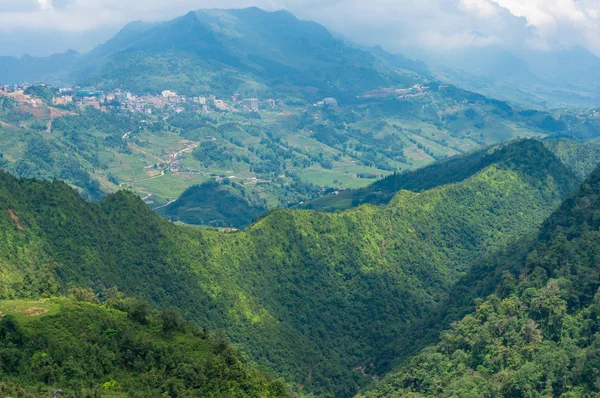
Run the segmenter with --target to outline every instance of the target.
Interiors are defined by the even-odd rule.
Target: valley
[[[566,130],[572,136],[585,127],[584,137],[596,137],[599,117],[593,112],[588,115],[561,114],[557,119],[549,114],[517,110],[508,105],[450,87],[420,88],[421,95],[405,97],[394,91],[371,92],[359,104],[315,104],[285,100],[259,102],[257,112],[244,106],[244,101],[235,97],[227,101],[202,97],[189,98],[169,91],[159,105],[127,92],[100,92],[89,90],[67,96],[70,89],[56,89],[46,86],[33,86],[29,88],[5,88],[2,104],[3,133],[6,146],[0,148],[6,167],[21,176],[47,178],[56,174],[79,188],[85,196],[96,200],[123,187],[135,191],[153,208],[164,209],[191,187],[215,180],[234,188],[235,196],[249,195],[257,216],[263,210],[281,207],[302,206],[321,195],[326,202],[332,194],[344,198],[388,175],[415,169],[457,154],[469,153],[483,146],[515,138],[562,136]],[[243,227],[248,221],[223,220],[204,217],[200,220],[183,214],[187,223]],[[61,98],[71,104],[63,110],[51,104]],[[173,220],[181,220],[183,207],[176,205],[180,210]],[[226,110],[219,109],[214,103],[230,104]],[[34,95],[25,93],[45,93],[46,100]],[[64,157],[65,151],[73,152],[69,159]],[[88,104],[93,99],[99,109]],[[47,152],[40,157],[39,150]]]
[[[424,62],[346,40],[315,22],[299,19],[289,12],[255,8],[193,11],[166,21],[129,23],[109,40],[82,54],[71,51],[48,57],[0,58],[0,395],[18,397],[378,397],[594,397],[599,395],[600,277],[597,252],[600,223],[600,115],[588,79],[596,62],[591,52],[569,52],[589,59],[574,82],[567,81],[564,69],[535,64],[544,81],[502,70],[514,58],[498,57],[480,76],[453,69],[429,68]],[[46,12],[60,12],[58,2],[48,2]],[[498,75],[498,81],[484,80],[490,70]]]
[[[5,257],[29,247],[20,261],[30,269],[7,267],[4,272],[10,276],[3,295],[10,296],[35,291],[57,294],[62,286],[86,284],[99,294],[115,286],[126,294],[146,299],[158,306],[175,306],[186,316],[212,328],[225,330],[232,340],[259,362],[322,396],[348,396],[372,379],[352,370],[362,363],[375,363],[372,373],[379,374],[389,359],[380,348],[429,311],[468,268],[470,261],[534,230],[578,183],[574,174],[537,141],[524,141],[498,148],[498,160],[462,182],[432,188],[419,194],[402,191],[385,207],[364,206],[338,214],[283,210],[273,212],[243,232],[231,233],[178,227],[160,219],[134,194],[122,192],[111,195],[98,204],[87,203],[65,184],[16,180],[3,174],[2,203],[20,217],[22,232],[4,212],[5,243],[1,251]],[[42,272],[58,274],[56,278],[27,281],[24,277]],[[344,380],[330,387],[331,371]],[[40,203],[35,197],[42,194],[46,199]],[[312,367],[311,380],[304,378]]]

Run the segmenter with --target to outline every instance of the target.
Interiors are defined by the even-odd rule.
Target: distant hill
[[[45,83],[49,84],[72,80],[69,77],[69,72],[74,65],[80,60],[81,55],[74,51],[68,51],[61,54],[56,54],[46,57],[38,57],[24,56],[19,58],[15,57],[0,57],[0,84],[32,83]]]
[[[426,58],[432,66],[433,73],[439,79],[485,95],[514,103],[527,108],[552,109],[562,107],[596,108],[600,103],[600,87],[597,83],[600,77],[600,58],[586,49],[579,47],[548,51],[522,50],[513,50],[497,46],[491,46],[444,54],[433,54]]]
[[[365,367],[366,374],[379,371],[367,364],[388,354],[387,343],[403,335],[409,326],[429,312],[467,270],[468,263],[535,229],[569,192],[576,188],[576,177],[537,140],[513,143],[507,161],[489,165],[465,180],[416,193],[402,191],[385,207],[364,206],[344,213],[330,214],[307,211],[278,210],[259,220],[244,232],[228,233],[173,225],[152,213],[140,199],[127,191],[111,195],[98,204],[88,203],[64,183],[22,180],[0,173],[0,265],[5,283],[1,284],[0,299],[54,295],[69,286],[91,287],[100,297],[113,286],[133,297],[145,298],[160,308],[166,306],[178,308],[189,319],[213,329],[222,329],[255,361],[277,372],[290,382],[320,396],[348,397],[372,379],[355,369]]]
[[[521,149],[516,153],[514,144],[500,144],[466,154],[453,157],[416,170],[393,174],[364,188],[339,192],[335,194],[328,194],[299,206],[303,208],[325,211],[339,211],[365,204],[372,204],[379,205],[388,203],[398,191],[403,190],[418,192],[447,184],[458,182],[466,179],[492,164],[498,163],[511,166],[520,163],[519,156],[525,156]],[[558,157],[578,177],[581,182],[593,171],[600,161],[600,146],[596,141],[582,142],[566,139],[549,139],[543,141],[544,145]]]
[[[158,210],[161,215],[170,220],[191,224],[211,225],[217,227],[223,227],[244,228],[268,210],[265,202],[258,197],[246,192],[242,186],[237,184],[221,184],[214,181],[210,181],[199,185],[190,187],[174,202]]]

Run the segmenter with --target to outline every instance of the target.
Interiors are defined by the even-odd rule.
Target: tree
[[[162,329],[165,334],[170,334],[176,332],[185,330],[185,322],[179,313],[171,309],[163,309],[160,314],[160,318],[162,325]]]
[[[128,303],[128,318],[132,320],[141,324],[147,324],[147,317],[149,314],[149,305],[144,301],[136,299],[130,299]]]

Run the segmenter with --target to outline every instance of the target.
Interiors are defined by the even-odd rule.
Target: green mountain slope
[[[224,339],[216,339],[200,329],[187,324],[173,311],[151,312],[142,303],[114,296],[103,306],[71,299],[57,299],[30,301],[0,301],[2,316],[0,320],[0,393],[4,396],[40,397],[56,395],[57,390],[65,397],[97,396],[108,397],[148,397],[153,396],[188,397],[280,397],[289,396],[283,383],[268,380],[253,367]]]
[[[462,285],[462,296],[488,298],[475,300],[476,309],[441,335],[438,343],[427,348],[411,359],[409,363],[387,378],[373,391],[366,393],[367,397],[390,396],[510,396],[553,397],[597,396],[600,392],[598,373],[598,341],[600,301],[600,276],[597,265],[597,254],[600,243],[598,215],[600,204],[600,168],[596,170],[584,183],[577,193],[567,199],[557,211],[545,222],[537,235],[520,242],[509,250],[476,264]],[[447,305],[446,312],[452,312],[452,306],[467,300],[457,299]]]
[[[521,141],[511,145],[524,156],[515,156],[515,162],[493,164],[461,182],[418,193],[402,191],[385,207],[363,206],[345,213],[327,214],[308,211],[274,211],[244,232],[226,233],[178,227],[158,218],[134,194],[119,192],[96,204],[87,203],[63,183],[19,180],[1,173],[0,200],[1,223],[0,260],[3,277],[1,298],[53,295],[71,285],[92,287],[99,294],[115,286],[127,294],[180,309],[186,317],[214,329],[223,329],[250,357],[307,390],[326,396],[349,396],[371,379],[359,370],[376,359],[386,355],[385,344],[403,334],[415,320],[423,317],[447,292],[474,259],[534,230],[576,184],[576,177],[538,141]]]
[[[344,210],[364,204],[388,204],[398,191],[405,190],[419,192],[444,185],[463,181],[491,165],[500,163],[503,167],[529,168],[523,172],[528,175],[534,175],[550,164],[540,165],[523,163],[521,157],[535,156],[534,152],[539,151],[538,145],[531,144],[523,146],[508,144],[501,144],[463,155],[459,155],[416,170],[399,173],[395,173],[364,188],[340,192],[335,195],[326,195],[302,205],[301,207],[323,211],[335,211]],[[582,143],[566,140],[548,140],[544,142],[548,149],[554,153],[579,177],[581,182],[593,170],[589,167],[600,160],[600,156],[594,143]],[[531,153],[527,153],[525,147],[527,147]],[[546,162],[553,162],[549,157]]]
[[[158,210],[159,214],[172,221],[179,221],[183,223],[209,225],[220,227],[226,227],[241,228],[245,227],[267,211],[266,203],[258,197],[248,196],[243,187],[237,184],[231,184],[226,180],[226,185],[210,181],[188,189],[174,202]]]
[[[548,149],[552,152],[580,178],[582,182],[595,170],[600,161],[600,143],[596,140],[586,142],[582,142],[565,139],[553,139],[549,140],[545,140],[544,143]]]

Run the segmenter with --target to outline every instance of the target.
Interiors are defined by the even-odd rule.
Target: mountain
[[[600,58],[583,47],[572,47],[563,50],[547,51],[531,51],[520,54],[524,61],[535,74],[547,81],[556,83],[561,82],[574,85],[582,85],[597,81],[600,77]]]
[[[423,72],[422,65],[391,56],[388,60],[334,38],[324,27],[313,22],[302,21],[286,11],[266,12],[257,8],[227,10],[203,10],[192,12],[169,22],[150,24],[136,22],[127,26],[112,39],[85,55],[72,72],[78,82],[113,87],[120,87],[137,92],[157,92],[168,89],[187,94],[204,94],[211,93],[230,96],[235,93],[271,95],[280,92],[316,99],[332,96],[352,98],[370,89],[395,85],[410,85],[424,81],[413,69]]]
[[[427,68],[421,63],[387,53],[380,48],[364,49],[335,38],[326,28],[314,22],[300,20],[287,11],[267,12],[254,7],[245,9],[217,10],[210,9],[194,11],[171,21],[155,23],[131,22],[107,42],[80,56],[72,52],[43,58],[25,57],[21,59],[6,57],[0,60],[6,66],[0,70],[0,83],[45,81],[65,84],[94,85],[104,88],[122,88],[138,93],[159,93],[167,88],[183,94],[230,96],[237,93],[247,96],[280,97],[284,93],[287,98],[300,97],[315,102],[329,96],[350,100],[369,90],[393,86],[407,87],[426,81],[428,75]]]
[[[71,67],[77,63],[81,56],[76,51],[71,50],[61,54],[56,54],[46,57],[38,57],[24,56],[19,58],[6,56],[0,57],[0,84],[35,83],[41,82],[50,84],[68,80],[67,75]]]
[[[464,296],[477,297],[471,312],[440,335],[438,342],[426,348],[391,375],[372,391],[365,393],[366,397],[421,396],[594,396],[599,395],[598,360],[600,277],[595,257],[598,250],[598,214],[600,207],[600,169],[596,169],[575,194],[569,197],[555,213],[545,222],[538,233],[515,244],[510,248],[475,264],[451,302],[446,303],[445,313],[451,313],[456,303],[469,302],[456,297]]]
[[[212,330],[222,329],[251,359],[273,370],[300,389],[323,396],[348,396],[370,381],[371,361],[387,357],[386,344],[400,336],[434,307],[467,270],[470,262],[535,229],[574,187],[577,178],[538,141],[525,140],[508,145],[515,156],[503,163],[492,164],[464,180],[416,193],[401,190],[386,207],[364,206],[339,214],[284,210],[273,211],[243,232],[230,233],[177,226],[158,218],[134,193],[118,192],[96,204],[87,202],[64,183],[15,179],[7,174],[0,174],[0,232],[0,263],[4,277],[0,298],[34,298],[40,295],[55,296],[70,286],[91,287],[100,297],[115,286],[127,295],[148,300],[155,306],[179,308],[186,318]]]
[[[477,49],[464,50],[456,54],[449,55],[446,61],[448,67],[454,67],[463,69],[470,72],[482,75],[488,75],[498,79],[506,79],[518,85],[537,83],[541,82],[541,77],[532,70],[530,64],[518,55],[511,51],[498,46],[491,46]]]
[[[0,390],[4,396],[161,396],[178,396],[283,397],[290,396],[284,383],[269,380],[245,360],[233,346],[221,337],[214,337],[196,326],[189,325],[173,310],[151,311],[145,303],[124,297],[115,290],[104,304],[100,305],[93,293],[84,289],[74,289],[70,298],[35,300],[0,300],[0,347],[2,370]]]
[[[313,22],[300,20],[286,11],[268,12],[254,7],[245,9],[220,10],[212,9],[193,11],[171,21],[156,23],[134,22],[127,25],[110,40],[79,57],[69,52],[44,58],[0,58],[0,83],[44,81],[50,83],[92,85],[107,89],[122,88],[138,93],[157,93],[167,89],[188,95],[214,95],[228,97],[236,93],[248,97],[301,98],[312,103],[327,97],[335,97],[349,104],[369,91],[384,88],[405,88],[434,81],[439,81],[528,108],[545,110],[565,107],[594,108],[598,107],[600,58],[583,48],[577,47],[551,51],[507,48],[498,45],[432,54],[416,51],[430,65],[388,52],[379,47],[365,48],[337,39],[325,27]]]

